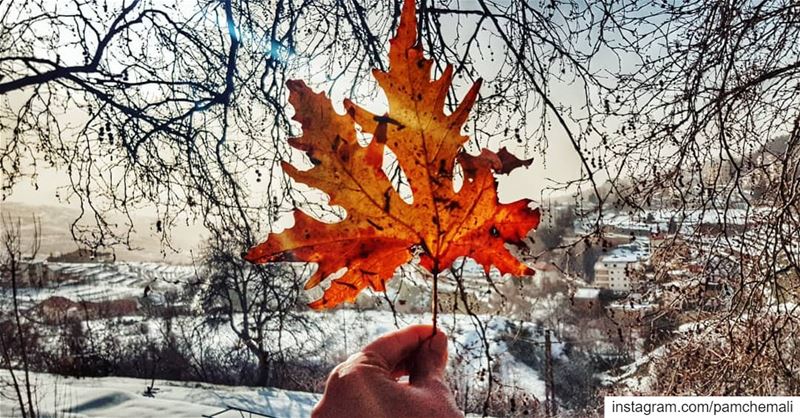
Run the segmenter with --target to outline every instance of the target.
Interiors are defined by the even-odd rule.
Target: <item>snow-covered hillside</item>
[[[19,300],[24,309],[50,297],[59,296],[75,301],[97,302],[98,301],[142,297],[146,288],[163,291],[153,293],[154,298],[168,290],[178,290],[184,288],[187,284],[197,281],[195,268],[191,266],[173,265],[158,263],[126,262],[110,263],[68,263],[48,262],[42,264],[41,269],[46,270],[47,277],[58,277],[45,287],[23,287],[18,290]]]

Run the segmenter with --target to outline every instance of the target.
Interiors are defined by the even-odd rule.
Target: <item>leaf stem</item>
[[[432,317],[433,331],[432,335],[436,335],[437,329],[438,303],[438,285],[439,265],[438,260],[434,260],[434,267],[432,272],[433,276],[433,286],[432,309]]]

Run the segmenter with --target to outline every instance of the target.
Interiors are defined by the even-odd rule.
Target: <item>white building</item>
[[[647,259],[647,250],[640,249],[638,246],[624,246],[616,248],[606,255],[600,258],[595,264],[595,277],[594,286],[601,288],[605,288],[616,291],[625,292],[631,291],[637,283],[636,272],[642,265],[642,261]]]

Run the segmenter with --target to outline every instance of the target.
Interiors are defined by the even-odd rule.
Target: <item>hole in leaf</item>
[[[361,131],[362,130],[358,129],[356,131],[356,137],[358,142],[360,146],[365,147],[372,141],[373,135],[373,134]]]
[[[453,174],[453,188],[454,192],[458,193],[463,186],[464,176],[463,169],[457,160],[454,165]]]
[[[384,147],[383,170],[389,179],[394,190],[398,193],[402,200],[409,204],[413,204],[413,193],[409,183],[408,178],[399,163],[396,156],[388,146]]]

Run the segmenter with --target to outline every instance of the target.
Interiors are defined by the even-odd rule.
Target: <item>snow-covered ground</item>
[[[212,416],[216,418],[252,417],[285,418],[308,417],[322,394],[277,389],[213,385],[194,382],[155,381],[157,390],[153,396],[145,396],[145,391],[151,381],[144,379],[112,377],[100,378],[73,378],[41,373],[32,373],[31,377],[36,386],[35,395],[35,408],[41,418],[87,418],[91,417],[114,418],[199,418]],[[0,373],[0,418],[13,418],[21,416],[13,388],[7,384],[10,380],[10,373],[3,369]],[[467,418],[474,418],[478,415],[467,414]]]
[[[156,381],[156,386],[162,389],[154,399],[140,396],[149,383],[135,379],[112,378],[76,380],[41,374],[36,376],[40,381],[40,406],[54,416],[198,416],[216,413],[235,399],[255,406],[274,400],[278,412],[266,414],[277,416],[307,416],[318,395],[267,389],[242,388]],[[530,333],[529,341],[542,345],[544,336],[535,334],[537,327],[534,323],[492,315],[440,314],[439,326],[451,337],[449,377],[468,386],[469,393],[478,395],[489,385],[485,375],[488,369],[503,387],[543,400],[545,396],[545,385],[540,373],[509,354],[507,342],[514,332],[524,328]],[[430,323],[430,314],[398,312],[396,316],[389,310],[360,310],[347,308],[324,312],[297,312],[306,320],[284,324],[280,336],[272,326],[265,340],[268,349],[324,368],[331,367],[379,336],[406,325]],[[19,290],[26,309],[51,296],[62,296],[77,301],[99,301],[124,298],[141,298],[145,287],[150,287],[149,299],[173,290],[178,291],[197,280],[197,273],[192,267],[130,262],[126,263],[48,263],[48,268],[68,279],[43,288],[24,288]],[[222,354],[245,349],[228,324],[215,328],[207,327],[200,316],[178,316],[166,325],[162,319],[142,316],[127,316],[118,318],[86,320],[81,323],[85,333],[101,343],[125,347],[140,340],[159,341],[168,332],[179,334],[177,338],[187,338],[187,346]],[[528,311],[530,318],[548,318],[566,301],[561,293],[532,303]],[[42,342],[56,350],[63,342],[57,328],[42,331]],[[8,400],[8,388],[3,388],[1,417],[5,417],[14,403]],[[557,329],[552,351],[556,358],[562,356],[563,349]],[[475,273],[475,282],[485,286],[484,278]],[[64,404],[73,415],[64,415]],[[471,273],[473,265],[464,267]]]
[[[337,309],[329,312],[310,311],[301,313],[313,327],[288,325],[281,336],[273,329],[264,340],[272,349],[301,356],[306,361],[321,364],[336,364],[381,335],[409,325],[430,323],[430,314],[408,314],[398,313],[396,317],[390,311]],[[451,337],[449,345],[451,364],[450,372],[456,374],[458,378],[474,380],[473,390],[481,386],[479,378],[481,371],[488,368],[484,339],[488,344],[493,367],[501,382],[518,388],[542,400],[545,395],[545,385],[539,373],[518,360],[508,352],[506,343],[512,323],[508,318],[486,315],[472,316],[461,314],[442,314],[439,318],[439,326]],[[156,338],[163,333],[162,325],[158,320],[135,317],[125,317],[126,326],[119,323],[100,320],[89,321],[91,330],[97,334],[112,333],[122,338],[132,337],[143,328],[138,324],[145,323],[151,338]],[[223,352],[233,349],[239,343],[229,326],[223,326],[214,330],[203,333],[203,343]],[[198,329],[203,318],[195,317],[180,317],[173,320],[172,329]],[[562,354],[562,343],[555,341],[552,348],[555,358]],[[526,322],[514,322],[516,326],[534,329],[536,325]]]
[[[42,417],[80,418],[85,417],[128,417],[145,418],[149,417],[198,418],[218,413],[229,407],[233,407],[277,418],[308,417],[320,395],[316,394],[267,388],[233,387],[187,382],[155,381],[156,392],[154,397],[144,396],[145,388],[150,385],[150,380],[116,377],[79,379],[48,374],[34,373],[31,377],[35,384],[36,405]],[[10,373],[4,369],[0,374],[0,395],[0,416],[6,418],[21,416],[12,387],[6,385],[10,380]],[[215,416],[220,418],[241,417],[240,412],[232,410]]]
[[[121,416],[198,417],[218,412],[226,406],[234,406],[278,417],[307,416],[319,395],[298,392],[242,387],[229,387],[195,383],[155,381],[155,386],[161,389],[153,399],[141,395],[150,382],[146,380],[110,377],[99,379],[74,379],[36,373],[39,403],[42,410],[53,416],[80,417],[114,417]],[[495,378],[504,385],[540,399],[545,399],[545,383],[538,372],[508,353],[507,342],[513,323],[504,317],[457,315],[440,315],[439,326],[452,337],[449,343],[450,359],[449,376],[459,382],[469,382],[470,393],[480,393],[487,383],[482,377],[489,366],[483,341],[487,342]],[[429,314],[398,314],[397,319],[388,311],[338,309],[331,312],[305,312],[317,326],[285,335],[282,342],[283,349],[313,363],[332,365],[342,360],[379,336],[406,325],[431,322]],[[113,333],[122,343],[144,327],[138,325],[146,322],[148,332],[156,337],[162,330],[158,320],[127,316],[122,322],[87,321],[95,334]],[[229,327],[224,326],[203,335],[204,344],[222,352],[233,349],[237,342]],[[9,415],[14,407],[10,388],[3,387],[1,418]],[[199,324],[200,319],[195,317],[176,318],[172,326],[179,330],[182,325],[190,329]],[[562,357],[563,345],[557,341],[553,345],[553,356]],[[514,326],[532,329],[534,324],[514,321]],[[278,344],[277,335],[269,340]],[[8,372],[0,375],[7,382]],[[240,416],[236,413],[221,417]]]

